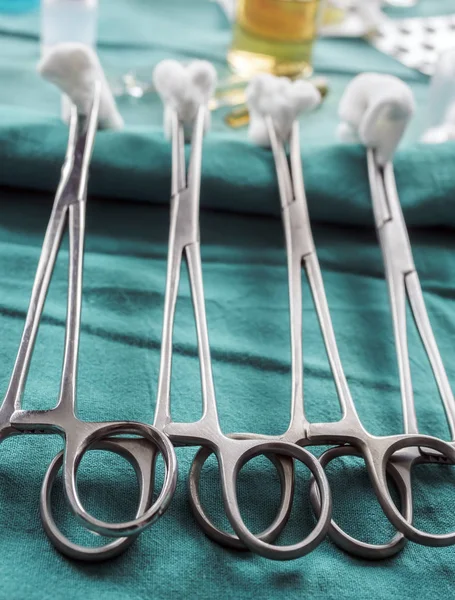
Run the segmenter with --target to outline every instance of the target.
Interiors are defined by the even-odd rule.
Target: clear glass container
[[[324,0],[237,0],[236,17],[233,29],[233,39],[228,55],[228,61],[232,69],[241,76],[247,78],[258,72],[268,72],[289,77],[308,76],[312,73],[312,54],[319,27],[320,8],[324,4]]]
[[[79,42],[93,47],[96,45],[97,29],[97,20],[98,0],[41,0],[41,41],[43,54],[49,48],[59,43],[66,42]]]

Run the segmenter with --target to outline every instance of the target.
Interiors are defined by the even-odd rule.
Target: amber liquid
[[[258,72],[265,72],[292,77],[312,74],[312,52],[318,29],[321,0],[238,0],[237,16],[233,34],[233,41],[228,54],[228,61],[235,72],[245,77],[249,77]]]

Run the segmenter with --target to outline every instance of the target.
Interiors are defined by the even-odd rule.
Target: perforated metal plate
[[[433,75],[438,55],[444,50],[455,47],[455,14],[446,16],[423,18],[412,18],[397,20],[386,19],[378,28],[377,32],[369,35],[367,39],[373,45],[382,52],[393,57],[406,66],[420,71],[427,75]]]

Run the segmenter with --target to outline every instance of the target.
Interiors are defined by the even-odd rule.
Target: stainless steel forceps
[[[353,401],[343,368],[332,323],[321,271],[313,239],[304,184],[301,156],[299,123],[296,121],[293,126],[290,139],[290,170],[283,146],[279,141],[273,127],[272,120],[268,119],[267,123],[276,165],[280,194],[288,260],[288,267],[293,383],[293,389],[298,389],[299,395],[303,395],[302,285],[301,273],[303,268],[310,288],[331,370],[334,380],[341,410],[344,415],[351,410],[356,414]],[[351,554],[367,558],[373,558],[393,554],[403,546],[404,539],[402,534],[397,534],[388,544],[374,545],[359,541],[345,534],[341,531],[333,519],[327,534],[340,547]],[[332,448],[320,457],[320,462],[324,467],[335,455],[346,454],[358,454],[354,448],[349,446],[342,449]],[[391,466],[387,470],[397,484],[403,505],[405,503],[405,489],[396,470]],[[313,485],[311,496],[313,507],[318,515],[319,506],[317,493]],[[311,424],[308,424],[307,438],[299,441],[304,444],[311,444]]]
[[[333,520],[330,525],[329,534],[336,544],[352,554],[365,558],[376,559],[391,556],[403,548],[405,540],[402,524],[412,520],[412,498],[409,478],[403,470],[409,457],[414,461],[420,457],[419,446],[430,447],[437,452],[442,451],[451,461],[454,455],[453,450],[449,445],[439,439],[407,432],[403,435],[382,437],[372,436],[362,426],[346,380],[338,351],[323,284],[322,276],[313,241],[305,194],[301,160],[299,127],[297,121],[293,126],[290,141],[290,167],[282,141],[278,140],[271,118],[267,118],[267,124],[276,166],[282,207],[282,218],[285,232],[288,264],[292,360],[292,412],[291,426],[281,439],[301,444],[314,444],[327,443],[344,444],[324,452],[319,459],[323,467],[337,456],[350,455],[362,456],[365,461],[378,499],[386,515],[399,531],[387,544],[369,544],[355,539],[342,531]],[[320,424],[307,422],[303,408],[303,369],[301,268],[304,267],[314,301],[343,416],[339,422]],[[195,458],[190,476],[190,489],[193,508],[207,533],[216,540],[227,545],[231,545],[228,535],[216,529],[205,514],[199,498],[198,483],[202,465],[211,452],[201,449]],[[399,491],[403,516],[399,513],[388,492],[386,473],[392,477]],[[317,514],[319,509],[317,490],[313,488],[312,501]],[[292,486],[292,479],[288,472],[287,481]]]
[[[419,434],[416,423],[412,391],[407,381],[405,389],[402,394],[404,434],[391,436],[373,436],[364,429],[356,412],[352,400],[344,407],[342,420],[336,423],[310,424],[309,435],[310,440],[332,443],[350,444],[353,448],[345,446],[329,450],[319,458],[324,466],[335,457],[348,454],[361,455],[365,461],[374,490],[384,512],[399,533],[391,542],[382,546],[368,545],[368,547],[348,535],[332,522],[330,534],[338,545],[361,556],[365,549],[367,558],[382,558],[392,555],[401,549],[404,540],[400,534],[415,542],[432,546],[446,546],[455,543],[455,533],[439,535],[422,532],[412,525],[413,512],[411,474],[412,465],[435,460],[453,463],[454,447],[438,438]],[[405,371],[407,360],[405,309],[405,290],[412,297],[411,304],[419,322],[419,329],[426,346],[432,353],[432,364],[437,364],[440,359],[431,331],[413,261],[409,242],[394,181],[392,163],[380,166],[374,150],[368,150],[367,157],[374,213],[383,252],[392,310],[400,368],[400,377],[402,384],[406,379]],[[400,493],[402,506],[401,513],[392,500],[387,482],[386,471],[392,475]],[[447,395],[445,402],[451,405]],[[317,492],[314,496],[317,506]]]
[[[320,428],[306,420],[303,408],[303,350],[302,327],[302,267],[305,272],[310,287],[339,401],[344,417],[340,423],[321,425],[321,429],[330,429],[332,425],[346,433],[349,422],[357,424],[359,431],[355,434],[361,436],[364,431],[360,423],[344,372],[338,350],[323,283],[321,271],[314,244],[306,199],[301,159],[299,125],[297,121],[293,125],[289,142],[290,152],[290,165],[286,153],[284,145],[278,138],[272,119],[268,117],[266,121],[273,151],[278,180],[287,253],[290,312],[292,372],[292,411],[295,416],[294,426],[290,428],[284,437],[302,445],[318,443],[315,431]],[[350,553],[365,558],[382,558],[394,554],[403,547],[404,537],[400,532],[387,544],[375,545],[356,540],[346,534],[332,520],[328,533],[335,543]],[[324,466],[337,456],[351,454],[362,455],[356,447],[361,442],[346,438],[335,441],[350,445],[333,448],[321,455],[320,462]],[[397,484],[405,516],[409,515],[410,509],[405,487],[396,468],[386,462],[388,472]],[[201,508],[196,486],[192,486],[193,506],[201,513]],[[312,501],[316,514],[319,510],[318,495],[313,486]],[[195,461],[199,473],[201,468],[200,462],[206,458],[200,452]],[[288,484],[292,485],[292,479],[288,476]]]
[[[201,162],[205,107],[200,107],[194,124],[191,156],[187,179],[185,174],[184,139],[183,126],[176,113],[172,111],[172,137],[173,157],[172,200],[167,279],[159,382],[155,421],[155,427],[165,432],[176,445],[196,445],[208,448],[217,456],[220,472],[221,484],[226,513],[232,526],[242,543],[250,549],[268,558],[282,560],[297,558],[304,555],[316,547],[325,536],[331,513],[331,498],[326,477],[318,462],[310,453],[280,436],[273,437],[243,436],[230,437],[222,433],[219,422],[213,380],[205,308],[199,238],[199,201]],[[309,468],[313,475],[323,499],[323,508],[314,530],[301,542],[287,546],[274,546],[268,542],[276,532],[273,525],[259,537],[251,533],[244,523],[239,509],[237,497],[237,479],[242,466],[252,458],[260,454],[284,456],[299,460]],[[173,326],[183,255],[187,261],[196,326],[202,390],[203,415],[199,421],[191,423],[179,423],[172,421],[170,399]],[[287,517],[290,494],[286,491],[286,500],[282,501],[278,522]]]
[[[42,494],[41,512],[46,530],[57,547],[69,555],[79,558],[107,557],[117,553],[129,544],[129,540],[121,539],[101,548],[84,549],[70,543],[63,536],[59,536],[49,509],[50,486],[59,468],[54,466],[63,461],[63,480],[65,492],[71,508],[80,521],[96,532],[115,537],[137,534],[167,508],[176,482],[176,460],[173,447],[166,436],[144,424],[124,421],[118,422],[92,423],[80,421],[76,415],[76,385],[81,309],[84,235],[88,172],[97,126],[101,87],[98,82],[94,87],[93,105],[88,116],[78,115],[76,107],[72,106],[68,147],[61,177],[43,244],[21,341],[7,392],[0,410],[0,439],[19,433],[57,433],[65,439],[64,457],[55,459],[50,468],[52,477],[47,476]],[[64,356],[60,390],[56,408],[49,410],[21,410],[21,401],[45,300],[64,231],[67,226],[69,233],[69,279]],[[141,516],[140,524],[137,520],[124,523],[105,523],[88,514],[80,502],[77,489],[77,471],[84,452],[97,447],[108,449],[118,448],[118,452],[130,460],[136,469],[141,489],[141,499],[138,511]],[[105,438],[120,434],[133,434],[150,442],[163,453],[166,469],[165,484],[157,501],[149,507],[152,483],[150,479],[151,465],[140,454],[141,440],[109,440]]]
[[[452,440],[452,445],[455,445],[455,401],[431,325],[426,308],[419,278],[414,263],[411,246],[396,186],[392,161],[388,162],[384,165],[380,164],[374,149],[367,149],[367,162],[374,216],[382,252],[391,308],[399,373],[405,433],[418,434],[419,432],[415,407],[408,347],[406,317],[407,300],[431,366],[443,405]],[[405,454],[392,459],[411,493],[411,469],[413,465],[425,462],[438,462],[446,464],[453,464],[453,459],[443,452],[422,445]],[[403,532],[410,539],[418,543],[437,546],[443,546],[455,543],[455,532],[441,535],[424,533],[412,526],[412,519],[401,522]]]
[[[290,165],[287,157],[284,143],[279,140],[272,119],[267,117],[266,122],[274,158],[278,180],[287,253],[291,334],[291,367],[292,371],[291,394],[291,422],[286,432],[279,439],[303,446],[308,444],[308,424],[304,409],[303,382],[302,296],[301,273],[304,268],[315,302],[332,368],[337,375],[336,380],[340,401],[344,403],[349,392],[339,357],[324,291],[321,273],[313,241],[305,193],[301,160],[299,125],[297,121],[293,125],[290,141]],[[198,483],[203,464],[211,453],[202,448],[195,457],[190,475],[190,489],[192,505],[199,521],[210,536],[224,545],[230,545],[229,534],[221,532],[210,522],[203,509],[199,496]],[[287,470],[284,475],[287,486],[293,486],[293,472]]]

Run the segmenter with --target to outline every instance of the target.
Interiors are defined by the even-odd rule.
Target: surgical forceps
[[[399,373],[405,428],[406,433],[415,434],[419,432],[415,407],[409,356],[406,321],[406,300],[408,300],[417,329],[429,360],[443,405],[453,444],[455,439],[455,401],[428,315],[418,274],[414,263],[411,246],[397,190],[392,161],[381,166],[373,149],[368,149],[367,154],[368,169],[375,222],[383,257],[392,316]],[[402,529],[408,538],[418,543],[438,546],[455,543],[455,533],[442,535],[430,534],[420,531],[407,522]],[[434,462],[445,464],[452,464],[451,460],[443,454],[424,447],[420,447],[413,460],[404,465],[405,461],[401,460],[400,470],[401,476],[410,479],[412,466],[419,463]]]
[[[313,296],[337,390],[342,406],[352,401],[337,349],[335,337],[323,285],[322,277],[312,235],[305,193],[301,159],[299,125],[297,121],[293,124],[290,140],[290,166],[287,158],[284,145],[278,138],[272,119],[267,117],[266,122],[275,162],[279,188],[287,252],[291,335],[291,367],[292,371],[291,424],[281,439],[304,445],[309,443],[307,432],[309,424],[305,417],[303,397],[303,351],[302,328],[302,295],[301,278],[302,266],[305,271]],[[202,467],[210,454],[206,449],[202,448],[195,457],[190,474],[190,494],[192,506],[198,520],[210,536],[221,543],[230,546],[230,535],[220,531],[212,524],[204,512],[199,496],[199,480]],[[292,477],[288,475],[287,483],[292,486]],[[399,478],[392,469],[392,476]]]
[[[161,355],[161,361],[154,426],[168,435],[174,444],[187,446],[198,445],[209,448],[218,458],[225,510],[232,527],[245,546],[261,555],[272,559],[285,560],[301,557],[316,547],[325,537],[331,514],[331,496],[326,476],[317,459],[304,449],[277,436],[258,439],[248,435],[248,439],[234,439],[223,434],[220,427],[213,380],[204,298],[199,233],[199,203],[203,132],[206,107],[200,106],[193,126],[192,147],[187,178],[185,174],[184,133],[183,126],[174,110],[170,111],[172,140],[172,190],[168,264]],[[299,460],[309,468],[322,495],[322,510],[316,525],[312,532],[301,542],[287,546],[274,546],[268,542],[276,531],[275,523],[262,535],[262,539],[252,534],[244,523],[239,509],[237,497],[237,477],[244,464],[259,454],[284,456]],[[187,262],[196,327],[201,379],[203,413],[200,420],[192,423],[172,422],[170,394],[174,319],[183,256]],[[277,524],[288,515],[289,490],[284,490]],[[300,412],[296,407],[295,412],[300,416]]]
[[[311,290],[336,388],[340,404],[343,411],[353,403],[339,355],[326,297],[319,263],[313,239],[305,192],[301,158],[299,125],[297,120],[293,125],[289,143],[290,149],[290,165],[286,154],[284,144],[279,140],[271,118],[267,117],[266,121],[275,162],[278,181],[287,253],[291,335],[292,402],[296,423],[301,423],[302,429],[290,428],[285,437],[290,436],[295,443],[304,444],[312,443],[308,438],[308,431],[309,424],[305,418],[303,407],[303,351],[302,328],[302,295],[301,274],[304,269]],[[190,488],[193,508],[201,520],[209,521],[204,513],[198,494],[198,481],[202,466],[209,454],[201,448],[193,463],[190,480]],[[365,557],[378,551],[378,547],[359,542],[359,546],[344,535],[341,539],[341,544],[345,550]],[[380,546],[379,551],[384,555],[395,552],[402,547],[405,538],[399,533],[389,544]],[[402,501],[406,498],[400,477],[394,467],[390,466],[389,471],[399,489]],[[337,537],[337,525],[332,521],[329,531],[333,537]],[[317,509],[317,498],[313,487],[312,501]],[[218,531],[216,540],[227,542],[221,538]],[[346,447],[344,454],[352,451],[351,447]],[[216,529],[211,525],[212,538]],[[293,481],[288,477],[289,486]]]
[[[97,423],[80,421],[76,415],[76,386],[82,291],[83,253],[88,171],[96,133],[100,100],[100,83],[94,85],[93,105],[88,116],[78,115],[76,106],[72,105],[68,147],[61,177],[43,244],[20,345],[7,391],[0,410],[0,439],[20,433],[58,433],[65,441],[64,457],[56,460],[63,463],[63,484],[70,506],[80,521],[96,532],[114,537],[129,536],[139,533],[166,509],[175,488],[177,467],[173,446],[165,435],[144,424],[129,421]],[[56,407],[50,410],[21,410],[21,401],[43,308],[65,227],[69,230],[69,279],[64,356],[60,390]],[[141,516],[140,524],[135,520],[124,523],[105,523],[89,515],[82,506],[77,491],[77,471],[84,452],[99,447],[111,450],[115,448],[132,463],[136,471],[141,489],[141,499],[138,512]],[[86,549],[66,543],[65,538],[52,536],[55,526],[52,519],[47,521],[48,513],[42,510],[45,528],[56,545],[69,554],[78,558],[114,555],[129,545],[130,540],[122,538],[103,547]],[[164,456],[166,475],[162,491],[156,502],[149,507],[152,484],[150,478],[152,467],[141,455],[147,440],[158,447]],[[120,434],[133,434],[143,439],[110,440],[105,438]]]
[[[334,443],[351,444],[355,449],[346,446],[330,449],[319,458],[324,466],[335,457],[347,454],[360,454],[364,458],[375,492],[383,510],[391,523],[408,539],[420,544],[432,546],[447,546],[455,543],[455,532],[444,534],[429,534],[412,526],[413,514],[411,472],[413,465],[428,462],[454,463],[454,446],[436,438],[419,434],[414,403],[408,353],[406,327],[406,294],[409,300],[415,321],[432,367],[443,402],[450,429],[453,437],[455,419],[454,402],[448,381],[427,314],[396,187],[392,161],[380,165],[375,149],[367,149],[367,161],[374,215],[384,261],[392,314],[399,369],[404,425],[404,434],[384,437],[372,436],[362,426],[352,401],[345,405],[343,418],[339,423],[310,425],[309,439]],[[347,535],[333,521],[329,533],[336,543],[361,555],[362,543]],[[398,510],[391,498],[386,478],[386,469],[392,467],[400,475],[398,480],[394,477],[402,496],[403,514]],[[369,552],[371,558],[381,558],[394,553],[394,547],[391,542],[388,554],[383,555],[380,546],[371,546]],[[317,503],[317,491],[313,496]]]

